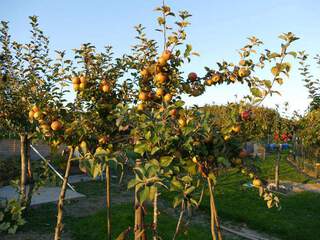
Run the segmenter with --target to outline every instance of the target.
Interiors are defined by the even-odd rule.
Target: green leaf
[[[173,161],[173,157],[169,156],[163,156],[161,157],[160,158],[160,165],[163,167],[168,167],[171,163]]]
[[[195,186],[192,186],[188,188],[184,193],[185,195],[189,195],[191,193],[196,189]]]
[[[146,152],[146,148],[147,148],[146,144],[142,143],[140,144],[138,144],[134,146],[134,152],[135,152],[141,155],[141,156]]]
[[[178,197],[180,196],[175,196],[173,202],[173,207],[176,208],[179,204],[180,206],[181,201],[182,203],[182,198]]]
[[[149,196],[150,188],[146,186],[140,193],[140,203],[142,203],[147,200]]]
[[[253,96],[258,97],[262,97],[262,91],[261,93],[260,89],[256,88],[251,88],[250,90]]]
[[[157,192],[157,187],[156,186],[152,186],[150,187],[149,198],[151,202],[154,198],[155,196],[155,195]]]
[[[136,179],[131,179],[128,183],[128,184],[127,188],[130,189],[134,187],[135,187],[135,186],[139,181]]]

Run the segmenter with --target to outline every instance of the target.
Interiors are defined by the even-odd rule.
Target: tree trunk
[[[213,191],[212,184],[210,178],[207,178],[209,191],[210,195],[210,203],[211,221],[211,225],[210,223],[211,229],[212,239],[215,240],[216,238],[216,231],[219,240],[222,240],[222,236],[221,232],[220,225],[219,221],[215,204]]]
[[[279,188],[279,164],[281,156],[281,145],[278,146],[276,161],[275,164],[275,183],[276,189],[278,192]]]
[[[31,163],[30,148],[30,140],[27,136],[26,143],[26,149],[27,167],[27,172],[29,188],[28,190],[26,206],[27,210],[30,207],[32,199],[33,192],[34,186],[34,181],[32,171]]]
[[[67,185],[70,172],[71,165],[71,161],[73,156],[73,151],[74,151],[73,147],[70,147],[69,150],[69,156],[67,162],[66,171],[65,169],[65,174],[60,192],[59,198],[58,205],[57,222],[56,223],[54,240],[61,240],[61,235],[63,226],[62,222],[63,216],[63,210],[65,195],[67,189]]]
[[[137,240],[146,240],[146,236],[144,222],[144,214],[143,207],[140,203],[138,197],[138,190],[136,186],[135,188],[135,218],[134,235],[134,239]],[[140,159],[137,159],[136,162],[136,167],[138,167],[142,164]]]
[[[153,201],[153,240],[157,240],[158,238],[158,233],[157,229],[158,223],[158,192],[157,187],[156,189]]]
[[[107,240],[111,240],[111,209],[110,192],[110,168],[109,161],[107,161],[106,166],[106,199],[107,221]]]
[[[182,222],[183,217],[185,210],[185,202],[186,201],[182,200],[181,205],[181,209],[179,217],[176,228],[173,238],[173,240],[175,240],[179,233],[181,224]]]
[[[27,172],[26,153],[26,142],[27,138],[26,134],[21,134],[20,137],[20,168],[21,172],[20,179],[20,202],[24,207],[26,204],[26,190]]]

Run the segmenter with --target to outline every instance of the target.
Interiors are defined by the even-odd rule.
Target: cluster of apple
[[[290,134],[288,134],[285,132],[281,134],[281,137],[278,132],[275,132],[274,135],[274,140],[276,141],[280,141],[287,142],[291,140],[292,138],[292,134],[288,133]]]
[[[105,79],[103,79],[100,84],[99,89],[101,91],[104,93],[110,93],[111,89],[111,84]]]
[[[40,130],[46,137],[50,137],[51,135],[51,130],[53,131],[57,131],[62,130],[63,126],[60,120],[57,120],[51,121],[51,125],[47,120],[46,122],[45,116],[48,114],[45,112],[41,111],[39,107],[35,106],[33,106],[29,112],[29,120],[32,121],[34,120],[38,121]]]
[[[73,86],[74,91],[81,91],[85,90],[86,86],[87,88],[88,81],[86,77],[87,76],[81,75],[79,76],[73,76],[71,79]]]
[[[168,70],[166,67],[168,63],[172,56],[171,51],[165,50],[161,55],[156,62],[143,68],[140,73],[142,80],[142,84],[146,86],[152,81],[156,87],[155,91],[149,90],[150,88],[146,87],[145,90],[141,90],[139,93],[138,98],[141,102],[138,104],[137,109],[142,112],[145,108],[145,102],[152,100],[161,100],[163,103],[168,104],[170,103],[173,97],[172,92],[168,90],[169,89],[165,87],[169,84],[168,79]]]

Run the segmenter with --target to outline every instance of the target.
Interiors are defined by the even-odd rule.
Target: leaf
[[[139,181],[136,179],[131,179],[128,183],[128,184],[127,188],[130,189],[134,187],[135,187],[135,186]]]
[[[140,144],[138,144],[134,146],[134,152],[135,152],[141,155],[141,156],[145,153],[147,145],[146,147],[146,144],[142,143]]]
[[[146,186],[140,193],[140,203],[142,203],[148,199],[149,197],[150,188]]]
[[[196,189],[195,186],[192,186],[188,188],[184,193],[185,195],[189,195],[191,193]]]
[[[181,205],[179,204],[183,201],[182,200],[179,196],[175,196],[173,202],[173,207],[175,208],[179,205]]]
[[[171,163],[173,161],[173,157],[169,156],[163,156],[161,157],[160,158],[160,165],[163,167],[168,167]]]
[[[261,89],[255,88],[254,87],[250,89],[251,92],[254,97],[262,97],[262,92],[259,90]]]
[[[155,186],[151,186],[150,189],[149,193],[149,197],[150,201],[153,201],[154,198],[156,193],[157,193],[157,187]]]
[[[288,52],[287,54],[293,56],[295,59],[297,56],[297,52],[291,51],[292,52]]]

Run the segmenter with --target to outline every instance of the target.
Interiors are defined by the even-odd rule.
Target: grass
[[[300,183],[309,183],[314,182],[304,174],[298,172],[288,161],[285,160],[286,156],[284,153],[281,157],[279,170],[280,168],[280,180],[286,181],[290,181]],[[257,166],[260,167],[262,174],[262,178],[269,179],[274,179],[274,170],[275,154],[270,154],[272,155],[267,156],[265,160],[264,161],[260,160],[258,161]]]
[[[73,217],[65,217],[64,220],[65,228],[71,235],[73,240],[87,240],[106,239],[106,233],[105,229],[106,219],[106,213],[104,209],[94,214],[86,217],[77,218]],[[55,204],[46,204],[32,209],[29,213],[30,218],[27,218],[27,224],[22,227],[21,231],[32,231],[40,233],[52,233],[54,229],[56,218],[56,208]],[[134,210],[132,204],[120,204],[112,206],[112,222],[113,232],[112,239],[116,239],[119,234],[130,226],[133,227],[134,217]],[[159,217],[159,233],[163,240],[172,239],[176,227],[177,219],[162,213]],[[193,225],[187,228],[182,228],[183,230],[177,239],[204,239],[202,240],[210,239],[210,229],[197,225]],[[152,214],[147,214],[146,222],[150,226]],[[150,239],[152,235],[150,230],[148,230],[148,236]],[[132,229],[129,236],[131,240],[133,238]],[[229,238],[226,240],[235,240],[239,238]],[[95,182],[88,184],[93,186]],[[146,210],[151,213],[152,209]]]
[[[240,182],[247,180],[240,174],[234,171],[229,174],[219,178],[216,190],[216,197],[218,212],[219,216],[224,220],[229,220],[240,223],[244,223],[250,228],[254,229],[285,239],[298,239],[300,240],[315,239],[315,236],[320,236],[320,194],[307,192],[285,196],[280,196],[281,205],[281,209],[268,209],[264,201],[258,196],[258,191],[251,189],[244,189],[240,186]],[[280,165],[280,179],[283,180],[298,182],[308,182],[309,180],[306,176],[298,172],[289,164],[283,159]],[[273,179],[273,165],[274,159],[272,156],[258,163],[262,170],[264,178]],[[201,208],[209,212],[209,201],[205,199]]]
[[[68,222],[70,231],[74,239],[81,240],[88,240],[105,239],[106,234],[105,227],[106,220],[105,217],[105,211],[103,210],[91,216],[78,219],[76,221],[72,221]],[[130,204],[124,204],[122,205],[115,205],[112,209],[112,221],[117,224],[112,225],[113,229],[113,233],[112,239],[115,239],[119,234],[130,226],[132,230],[134,219],[133,210],[133,206]],[[165,214],[161,214],[159,217],[159,232],[162,239],[172,239],[176,226],[177,220]],[[207,229],[200,226],[193,226],[188,229],[188,235],[181,234],[177,239],[210,239],[210,229]],[[146,218],[146,224],[151,223],[151,218],[152,214],[148,214]],[[148,238],[151,238],[152,235],[150,229],[148,232]],[[133,239],[133,232],[131,229],[130,235],[130,239]]]
[[[264,201],[258,196],[258,191],[251,189],[243,188],[240,183],[248,180],[235,170],[231,170],[228,174],[219,177],[216,189],[216,201],[219,215],[223,221],[229,221],[238,224],[246,224],[250,229],[254,229],[282,239],[289,239],[310,240],[320,236],[320,194],[307,192],[285,196],[280,195],[281,205],[281,209],[268,209]],[[105,235],[105,211],[102,210],[89,216],[80,218],[68,217],[64,219],[67,231],[70,232],[74,240],[95,239],[104,239]],[[23,228],[22,231],[53,232],[56,219],[56,208],[55,204],[46,204],[30,210],[28,222]],[[112,214],[114,238],[130,225],[132,228],[133,220],[133,208],[132,204],[123,204],[119,205],[114,205],[112,209]],[[94,181],[90,182],[83,182],[75,184],[77,191],[85,194],[89,197],[95,197],[105,195],[105,183],[102,181]],[[304,175],[297,172],[290,164],[285,161],[283,155],[283,159],[280,164],[280,179],[289,181],[305,183],[310,180]],[[159,218],[159,231],[163,239],[171,239],[175,229],[177,219],[162,213]],[[188,236],[181,235],[179,239],[210,239],[210,234],[209,229],[202,226],[192,225],[188,229]],[[266,160],[257,162],[263,172],[262,176],[266,179],[273,179],[273,166],[274,158],[270,155]],[[204,212],[209,213],[209,201],[205,196],[201,208]],[[151,215],[152,208],[148,210],[147,222],[151,222]],[[113,188],[113,194],[120,192],[121,188]],[[170,201],[172,196],[162,194]]]

